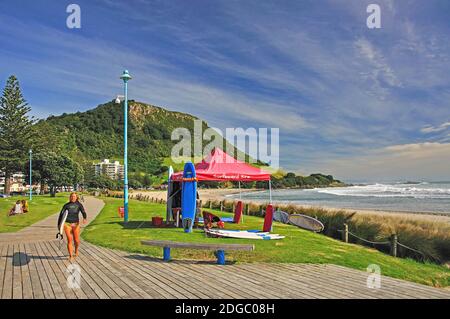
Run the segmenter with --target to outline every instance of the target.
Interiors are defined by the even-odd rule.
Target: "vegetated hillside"
[[[89,111],[50,117],[36,125],[49,125],[59,137],[58,141],[62,152],[73,155],[76,160],[97,160],[105,158],[116,159],[123,159],[123,131],[124,117],[122,105],[109,102]],[[130,101],[129,106],[128,137],[128,148],[129,168],[131,172],[141,172],[154,175],[160,174],[165,168],[162,164],[163,159],[170,156],[171,150],[176,141],[171,141],[171,134],[174,129],[180,127],[187,128],[193,135],[194,122],[197,118],[188,114],[169,111],[162,108],[140,102]],[[203,129],[207,128],[207,124],[203,121]]]

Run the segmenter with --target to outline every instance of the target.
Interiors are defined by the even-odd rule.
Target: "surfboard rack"
[[[220,244],[198,243],[177,242],[173,241],[157,240],[143,240],[140,244],[150,246],[163,247],[163,261],[170,261],[171,259],[170,252],[171,248],[182,249],[190,249],[209,250],[213,250],[217,259],[217,264],[221,265],[225,265],[225,251],[231,250],[240,251],[253,251],[255,248],[253,244]]]

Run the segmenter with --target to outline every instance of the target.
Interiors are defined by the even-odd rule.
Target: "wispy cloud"
[[[431,125],[423,127],[420,131],[423,133],[430,133],[441,132],[447,130],[450,126],[450,122],[445,122],[438,126],[431,126]]]

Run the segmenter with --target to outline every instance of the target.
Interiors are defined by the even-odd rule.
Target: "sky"
[[[284,170],[305,174],[321,172],[349,181],[450,180],[450,2],[446,0],[369,0],[272,1],[234,0],[215,1],[79,0],[64,1],[56,0],[0,0],[0,86],[3,87],[8,76],[13,73],[19,78],[24,94],[36,118],[91,109],[113,98],[122,91],[121,72],[127,68],[133,77],[129,85],[129,98],[194,115],[216,128],[280,128],[280,164]],[[369,29],[366,24],[367,7],[372,2],[381,7],[381,29]],[[68,29],[66,7],[73,2],[81,7],[81,29]]]

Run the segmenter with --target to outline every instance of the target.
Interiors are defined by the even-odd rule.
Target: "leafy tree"
[[[33,164],[33,174],[35,178],[40,180],[41,186],[41,190],[43,190],[44,185],[49,185],[51,196],[55,196],[57,187],[68,186],[75,186],[83,181],[83,175],[84,171],[81,165],[77,163],[66,155],[62,155],[51,152],[46,152],[35,154]]]
[[[32,143],[32,131],[33,119],[28,117],[28,114],[31,109],[26,102],[22,94],[18,80],[13,74],[8,79],[0,101],[0,168],[5,174],[5,193],[10,194],[10,180],[11,174],[20,169],[28,157],[28,151]]]

